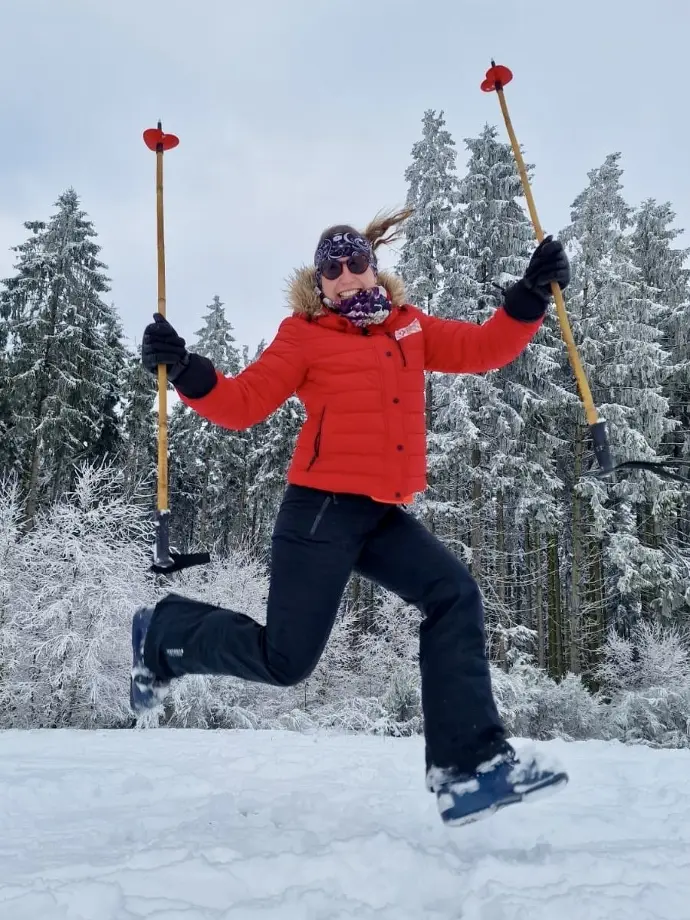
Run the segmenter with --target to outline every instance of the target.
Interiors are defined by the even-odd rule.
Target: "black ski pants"
[[[467,770],[509,748],[493,697],[486,651],[482,603],[478,586],[466,567],[413,516],[400,507],[378,503],[366,497],[289,485],[282,501],[272,537],[271,578],[265,627],[243,614],[170,593],[157,604],[146,639],[144,662],[161,679],[193,674],[229,675],[251,681],[288,686],[304,681],[315,668],[330,635],[349,576],[353,570],[417,606],[423,614],[420,630],[420,666],[427,767]]]

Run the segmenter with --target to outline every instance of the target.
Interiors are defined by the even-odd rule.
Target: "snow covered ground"
[[[572,783],[555,797],[510,808],[480,824],[454,830],[442,827],[433,797],[424,790],[421,740],[263,732],[135,731],[106,732],[48,731],[0,733],[0,919],[7,920],[340,920],[664,920],[690,919],[690,752],[660,751],[595,742],[543,745],[569,768]]]

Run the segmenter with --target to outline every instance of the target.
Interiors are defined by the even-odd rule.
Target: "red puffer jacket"
[[[316,294],[313,270],[303,269],[293,279],[290,296],[293,314],[282,322],[275,338],[255,362],[234,378],[218,374],[218,382],[209,394],[199,399],[180,398],[200,415],[221,426],[240,431],[262,421],[295,392],[305,406],[307,417],[299,436],[288,473],[288,482],[329,491],[363,494],[385,502],[401,502],[426,489],[425,371],[480,373],[503,367],[517,357],[535,335],[542,321],[527,323],[515,320],[501,308],[483,325],[431,317],[405,302],[402,284],[397,278],[382,271],[378,279],[387,289],[394,308],[385,323],[362,329],[322,307]]]

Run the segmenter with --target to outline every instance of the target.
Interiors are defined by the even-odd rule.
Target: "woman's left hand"
[[[556,282],[562,290],[567,286],[570,280],[570,264],[562,244],[559,240],[554,240],[551,236],[547,236],[539,245],[533,254],[525,272],[523,280],[526,288],[546,301],[552,296],[551,283]]]

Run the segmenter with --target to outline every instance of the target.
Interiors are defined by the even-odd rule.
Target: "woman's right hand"
[[[149,324],[145,329],[142,344],[142,363],[149,372],[156,374],[158,365],[163,364],[167,367],[168,378],[172,383],[183,372],[188,365],[190,359],[185,344],[184,338],[180,337],[174,328],[160,313],[155,313],[154,322]]]

